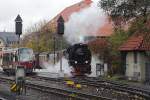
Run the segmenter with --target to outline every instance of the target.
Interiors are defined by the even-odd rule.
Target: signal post
[[[14,92],[15,92],[19,95],[23,93],[23,91],[24,89],[26,94],[25,81],[25,75],[26,71],[25,73],[25,67],[21,65],[20,65],[19,61],[20,63],[19,50],[18,48],[18,63],[16,67],[15,76],[15,82],[11,87],[11,91]],[[17,36],[18,34],[18,47],[19,49],[20,41],[20,36],[22,33],[22,20],[20,16],[21,15],[18,15],[15,20],[15,31]]]
[[[57,21],[57,33],[59,37],[60,41],[60,48],[62,51],[62,44],[63,46],[62,41],[65,27],[64,24],[64,20],[62,16],[60,14],[60,16]],[[64,77],[64,73],[62,67],[62,53],[59,53],[60,59],[60,77]]]

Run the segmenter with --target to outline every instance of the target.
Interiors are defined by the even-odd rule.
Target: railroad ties
[[[93,78],[51,78],[39,76],[28,76],[27,79],[26,83],[27,91],[28,93],[28,89],[32,89],[38,91],[40,91],[40,93],[46,93],[55,95],[66,98],[86,100],[102,100],[100,99],[110,100],[115,99],[120,100],[128,100],[132,99],[137,100],[145,100],[143,99],[149,100],[150,98],[150,91],[139,88],[132,87],[126,84],[122,84],[117,82],[113,82],[108,80]],[[0,76],[0,80],[3,81],[10,83],[14,80],[13,79],[9,77],[4,77]]]

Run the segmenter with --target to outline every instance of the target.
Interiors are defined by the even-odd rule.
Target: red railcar
[[[1,51],[1,66],[4,72],[9,73],[15,73],[15,70],[17,65],[21,65],[24,66],[26,73],[32,73],[35,65],[35,59],[34,54],[32,49],[28,48],[16,48],[12,49],[9,49]]]

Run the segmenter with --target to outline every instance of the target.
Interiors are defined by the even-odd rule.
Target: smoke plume
[[[46,77],[48,74],[46,72],[51,73],[55,73],[56,74],[57,72],[57,75],[60,71],[60,61],[58,62],[54,65],[47,62],[43,62],[42,67],[43,68],[44,68],[44,70],[42,69],[41,71],[38,71],[40,75],[41,72],[45,72],[45,73]],[[64,58],[62,58],[62,69],[65,75],[70,76],[71,76],[71,67],[69,67],[68,61]]]
[[[68,22],[65,23],[65,33],[64,35],[66,39],[69,43],[73,44],[81,42],[83,42],[84,37],[87,36],[94,36],[98,35],[96,33],[101,26],[103,26],[106,19],[106,17],[103,11],[97,6],[97,2],[94,2],[90,5],[91,6],[84,9],[79,12],[76,12],[71,15]]]
[[[80,12],[76,12],[71,15],[68,21],[68,22],[65,23],[65,32],[64,36],[69,43],[72,44],[78,43],[80,42],[84,42],[84,37],[89,36],[97,36],[96,32],[100,29],[99,28],[103,26],[105,21],[106,21],[106,17],[103,11],[97,6],[97,2],[94,2],[90,5],[91,6],[81,10]],[[51,73],[59,73],[60,67],[59,61],[58,64],[54,65],[49,65],[51,64],[45,63],[44,65],[47,71]],[[99,60],[96,55],[92,57],[92,63],[91,61],[92,70],[91,68],[92,73],[88,76],[95,77],[96,75],[96,63],[102,63],[102,61],[99,61]],[[64,73],[65,73],[69,76],[71,76],[71,73],[70,73],[72,69],[71,68],[68,64],[67,60],[65,59],[63,59],[63,67]]]

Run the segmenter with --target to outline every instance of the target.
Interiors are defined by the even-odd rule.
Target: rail
[[[41,91],[45,93],[50,93],[58,95],[65,96],[67,98],[72,98],[80,100],[93,100],[91,99],[98,100],[102,100],[100,99],[105,100],[113,100],[110,98],[101,96],[95,95],[84,93],[78,91],[65,89],[63,88],[55,88],[48,86],[43,85],[45,84],[36,84],[28,81],[26,84],[26,87],[29,88]],[[7,82],[11,83],[15,81],[14,80],[9,78],[0,77],[0,81]]]

